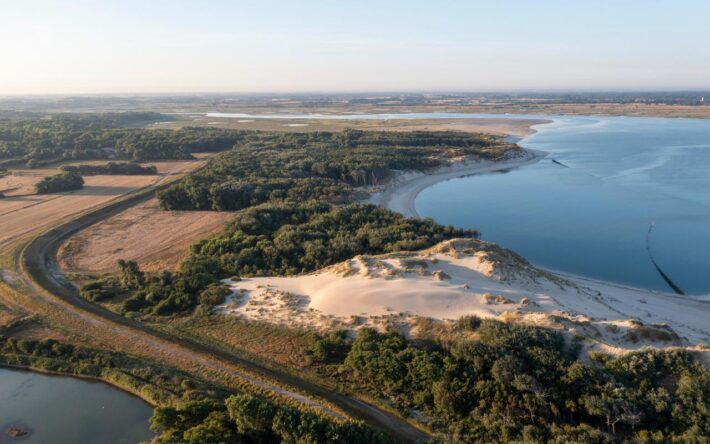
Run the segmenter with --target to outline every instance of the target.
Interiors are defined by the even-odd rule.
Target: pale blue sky
[[[295,1],[73,0],[0,0],[0,94],[41,93],[231,92],[394,91],[436,90],[445,91],[604,89],[710,89],[710,0],[661,0],[417,1]]]

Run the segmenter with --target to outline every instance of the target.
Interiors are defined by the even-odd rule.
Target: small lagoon
[[[149,440],[154,436],[148,427],[148,420],[152,413],[151,407],[140,399],[104,383],[62,376],[54,376],[19,370],[0,368],[0,444],[16,443],[90,444],[120,443],[133,444]],[[5,431],[11,426],[30,432],[25,436],[12,439]]]

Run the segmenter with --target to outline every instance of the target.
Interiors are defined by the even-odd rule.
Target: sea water
[[[665,118],[528,116],[553,119],[553,123],[537,126],[537,133],[519,142],[523,147],[547,151],[549,156],[536,164],[507,171],[459,178],[439,183],[423,191],[416,200],[416,209],[421,216],[433,217],[437,222],[481,230],[484,240],[493,241],[518,252],[537,265],[571,273],[654,290],[673,291],[667,279],[685,294],[710,294],[710,120]]]

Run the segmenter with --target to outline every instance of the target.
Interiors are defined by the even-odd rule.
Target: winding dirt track
[[[58,310],[63,310],[69,319],[88,325],[124,342],[138,344],[152,355],[167,360],[178,357],[207,369],[212,372],[238,378],[260,388],[272,391],[332,414],[338,414],[316,398],[321,398],[355,418],[362,420],[404,442],[419,442],[427,440],[428,435],[396,416],[359,399],[334,392],[326,387],[217,348],[187,339],[175,337],[134,320],[128,319],[89,302],[80,297],[75,286],[66,279],[56,262],[57,251],[62,242],[74,233],[153,197],[157,191],[170,184],[162,183],[138,191],[99,207],[90,210],[66,222],[61,223],[36,237],[27,244],[16,259],[21,278],[36,298],[41,298]],[[268,381],[269,379],[298,390],[290,390]],[[316,397],[303,396],[299,391]]]

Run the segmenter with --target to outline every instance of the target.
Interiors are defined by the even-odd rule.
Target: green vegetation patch
[[[207,167],[193,174],[159,195],[161,207],[172,210],[209,210],[234,211],[267,202],[285,201],[300,202],[310,199],[334,202],[341,202],[348,197],[352,187],[381,184],[392,175],[393,170],[423,170],[443,165],[447,160],[467,156],[497,160],[504,152],[517,147],[490,136],[453,132],[375,132],[347,130],[342,132],[284,133],[248,133],[230,150],[215,157]]]
[[[111,162],[102,165],[92,164],[66,165],[61,167],[62,170],[68,172],[75,172],[82,175],[152,175],[157,174],[157,168],[153,165],[142,166],[136,163],[120,162]]]
[[[166,119],[163,115],[152,113],[106,113],[102,114],[57,114],[19,119],[0,119],[0,166],[25,163],[31,168],[67,159],[130,159],[135,161],[167,159],[192,159],[191,153],[226,150],[252,132],[230,131],[213,128],[187,128],[176,130],[142,129],[135,126]]]
[[[42,180],[35,184],[35,189],[37,194],[47,194],[82,189],[84,185],[84,181],[81,175],[75,172],[64,172],[59,174],[43,178]]]
[[[440,434],[445,442],[588,442],[599,443],[628,442],[708,442],[710,438],[710,372],[688,352],[683,350],[645,350],[615,358],[604,355],[593,355],[594,365],[585,365],[577,360],[577,346],[566,344],[561,333],[541,328],[489,320],[472,322],[470,318],[461,323],[465,330],[477,330],[477,339],[458,340],[446,345],[434,343],[414,344],[396,332],[381,333],[368,329],[361,330],[354,341],[339,333],[324,337],[315,345],[312,356],[330,374],[335,374],[344,382],[377,397],[384,398],[405,414],[422,413],[430,428]]]

